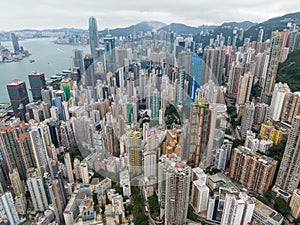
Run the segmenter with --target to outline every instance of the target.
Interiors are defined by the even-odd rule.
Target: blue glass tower
[[[191,64],[192,62],[191,69],[191,77],[189,87],[190,85],[189,90],[190,97],[193,101],[195,98],[195,93],[198,87],[199,88],[201,86],[202,74],[202,56],[196,55],[198,54],[193,54]]]

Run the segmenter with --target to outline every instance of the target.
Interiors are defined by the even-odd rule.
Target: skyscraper
[[[185,98],[185,82],[186,76],[184,68],[185,67],[181,67],[179,70],[178,86],[177,93],[177,104],[179,105],[183,105]]]
[[[252,129],[252,126],[254,117],[255,107],[253,102],[247,102],[244,107],[244,111],[242,116],[241,127],[241,136],[244,140],[246,137],[247,131]]]
[[[165,219],[165,225],[181,225],[186,223],[187,214],[189,197],[189,193],[191,177],[191,167],[187,166],[185,162],[181,162],[179,157],[172,153],[172,154],[163,155],[160,159],[158,170],[158,198],[160,203],[161,209],[161,219],[164,215]]]
[[[115,73],[116,71],[116,66],[115,49],[115,38],[111,35],[109,34],[105,36],[104,41],[104,48],[105,59],[106,71],[109,72]]]
[[[273,91],[274,87],[279,63],[280,63],[281,55],[283,40],[283,33],[277,31],[272,33],[271,48],[270,59],[266,76],[266,81],[264,86],[262,90],[261,97],[262,102],[269,104],[270,104]]]
[[[204,98],[200,98],[197,102],[192,104],[190,109],[189,140],[189,156],[193,163],[195,167],[199,166],[203,169],[207,167],[210,163],[210,155],[208,147],[209,137],[211,131],[210,128],[210,115],[209,104],[205,103]]]
[[[292,193],[298,186],[299,188],[300,174],[300,137],[299,139],[300,133],[300,116],[296,116],[293,121],[291,130],[290,130],[288,138],[283,157],[279,170],[275,185],[290,193]]]
[[[254,153],[247,148],[240,146],[239,148],[235,148],[232,150],[230,163],[229,170],[229,177],[238,182],[244,185],[248,188],[262,195],[265,194],[272,183],[275,172],[277,165],[277,161],[276,161],[269,157],[259,155]]]
[[[240,105],[246,104],[244,103],[248,101],[249,101],[252,85],[253,79],[253,75],[249,73],[247,73],[240,77],[240,79],[238,93],[236,103]]]
[[[280,83],[275,84],[275,87],[273,92],[272,95],[270,107],[271,118],[275,121],[279,121],[282,110],[284,104],[285,96],[286,94],[291,92],[289,87],[288,84],[284,83],[284,84],[280,82]]]
[[[92,56],[93,55],[87,54],[84,59],[85,78],[85,83],[87,87],[91,87],[94,88],[96,84],[95,72],[94,65],[94,60]]]
[[[83,51],[81,50],[76,49],[74,50],[74,54],[73,63],[74,67],[79,69],[80,74],[78,74],[78,79],[80,80],[81,75],[84,73],[83,57]]]
[[[19,45],[17,35],[16,37],[15,33],[11,33],[11,37],[14,51],[14,53],[19,53],[20,49],[20,46]]]
[[[90,46],[91,54],[95,61],[96,61],[97,57],[96,48],[100,47],[99,46],[98,33],[97,23],[96,18],[92,17],[90,17],[89,20],[89,30]]]
[[[22,183],[17,169],[12,169],[14,170],[9,173],[9,176],[14,192],[15,195],[18,196],[23,195],[21,194],[25,195],[25,192],[23,183]]]
[[[33,100],[35,101],[42,100],[42,97],[41,90],[46,88],[46,82],[44,73],[35,73],[37,72],[28,75],[30,85],[30,89],[32,93]]]
[[[45,191],[42,177],[38,174],[38,171],[34,168],[30,168],[27,172],[27,183],[30,194],[34,208],[35,211],[43,212],[48,208],[48,204],[46,195]]]
[[[29,100],[25,82],[21,82],[20,80],[14,80],[9,84],[7,84],[7,88],[10,100],[15,116],[20,117],[21,120],[25,120],[25,107],[29,102]]]
[[[14,204],[13,198],[11,193],[10,192],[6,192],[0,196],[0,214],[2,218],[7,218],[9,221],[8,225],[9,224],[14,225],[18,225],[20,222],[20,220]]]
[[[68,182],[70,183],[74,182],[74,177],[73,173],[71,160],[70,156],[71,155],[67,152],[64,157],[65,164],[67,171]]]
[[[141,173],[143,168],[142,166],[143,156],[142,145],[142,141],[141,137],[140,132],[136,131],[129,133],[126,140],[126,145],[129,163],[129,172],[132,174],[137,175]]]
[[[255,205],[253,201],[250,197],[245,194],[240,194],[240,196],[239,197],[233,194],[227,194],[225,199],[223,212],[222,214],[221,225],[247,225],[251,220],[254,211]]]

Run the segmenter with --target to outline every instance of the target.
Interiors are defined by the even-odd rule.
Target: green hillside
[[[276,82],[288,83],[289,87],[290,87],[291,91],[300,91],[300,49],[289,54],[288,59],[283,63],[279,64],[278,73],[277,72]]]

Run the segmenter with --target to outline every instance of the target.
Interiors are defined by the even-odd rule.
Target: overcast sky
[[[218,0],[119,0],[2,0],[0,4],[0,30],[9,30],[29,28],[37,29],[69,27],[82,28],[87,29],[88,23],[88,18],[92,16],[96,17],[98,24],[98,29],[122,27],[134,24],[143,21],[160,21],[168,24],[173,22],[184,23],[188,25],[196,26],[204,24],[220,24],[224,22],[249,20],[255,22],[261,22],[274,17],[283,15],[287,13],[300,11],[300,7],[299,0]]]

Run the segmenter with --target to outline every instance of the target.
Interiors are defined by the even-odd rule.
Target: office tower
[[[277,165],[277,161],[269,157],[259,155],[242,146],[237,147],[239,148],[234,148],[232,151],[229,169],[229,177],[238,182],[244,185],[248,188],[262,195],[264,195],[272,183],[275,172]]]
[[[269,104],[271,103],[271,99],[274,88],[278,66],[279,63],[281,58],[281,54],[283,41],[283,33],[277,31],[272,33],[270,59],[266,76],[266,81],[264,86],[262,90],[261,97],[262,102]]]
[[[260,44],[263,40],[264,30],[262,29],[259,30],[258,38],[257,42],[260,42]]]
[[[185,75],[186,77],[185,71],[183,67],[182,66],[179,70],[179,75],[177,76],[179,76],[178,80],[177,95],[177,104],[182,106],[185,101],[185,96],[186,92],[185,87]]]
[[[174,49],[174,34],[171,30],[170,32],[170,28],[169,26],[169,30],[166,35],[166,44],[167,52],[169,53],[173,53]]]
[[[193,54],[192,56],[191,75],[189,81],[190,79],[189,91],[189,95],[192,100],[195,100],[195,93],[198,88],[202,85],[202,57],[197,55],[198,54]]]
[[[160,160],[158,168],[158,178],[159,182],[158,189],[158,196],[161,208],[161,217],[165,216],[165,224],[168,225],[176,224],[181,225],[186,223],[188,205],[189,197],[189,193],[191,177],[191,167],[187,166],[185,162],[181,162],[179,158],[174,154],[168,154],[160,157]]]
[[[20,48],[17,36],[16,37],[15,33],[11,33],[11,37],[14,51],[15,54],[16,52],[16,54],[20,52]]]
[[[207,176],[202,169],[198,168],[194,168],[193,170],[192,168],[192,179],[193,177],[191,196],[190,201],[193,207],[197,213],[207,212],[208,201],[209,199],[209,189],[206,185],[206,182]]]
[[[297,219],[298,218],[300,217],[300,191],[299,189],[295,189],[293,192],[291,200],[289,204],[289,205],[291,209],[291,213],[293,217]]]
[[[285,95],[282,107],[280,118],[281,121],[291,124],[294,118],[298,115],[300,115],[300,93],[298,92],[294,93],[285,93]]]
[[[24,186],[20,178],[20,176],[17,169],[16,168],[14,169],[9,174],[10,181],[14,191],[15,196],[25,195],[25,191]]]
[[[244,107],[244,111],[242,116],[241,127],[241,136],[243,140],[244,138],[245,140],[247,131],[252,129],[253,119],[254,119],[255,107],[253,102],[247,102]]]
[[[62,224],[64,221],[63,216],[63,212],[65,208],[66,204],[63,193],[64,193],[64,190],[61,189],[61,187],[64,188],[64,186],[60,186],[59,181],[58,179],[51,180],[48,186],[51,198],[52,203],[48,206],[53,209],[55,216],[55,220],[58,224]]]
[[[97,61],[96,54],[96,48],[100,47],[99,46],[98,33],[97,23],[96,18],[92,17],[90,17],[89,20],[89,31],[90,47],[92,58],[94,58],[95,61]]]
[[[80,165],[80,172],[82,180],[82,183],[87,184],[89,184],[90,178],[89,180],[88,165],[86,162],[81,162]]]
[[[42,97],[41,90],[46,88],[46,82],[44,73],[35,73],[37,72],[28,75],[30,85],[30,89],[32,93],[33,100],[35,101],[42,100]]]
[[[134,175],[138,175],[141,174],[143,167],[143,149],[141,136],[139,131],[134,131],[127,134],[127,136],[126,143],[125,141],[128,156],[129,164],[129,172]]]
[[[92,56],[93,55],[87,54],[84,59],[84,63],[85,77],[85,85],[88,87],[92,87],[92,90],[95,87],[96,83],[95,71],[94,66],[94,60]]]
[[[251,88],[252,90],[253,75],[249,73],[247,73],[240,77],[240,79],[238,93],[237,97],[236,104],[241,105],[243,105],[250,100]]]
[[[106,66],[106,71],[109,72],[115,73],[116,71],[116,67],[115,50],[115,38],[111,35],[109,34],[104,37],[105,59],[107,61],[105,62]]]
[[[224,225],[247,225],[251,220],[254,211],[255,205],[255,204],[251,198],[245,194],[242,193],[238,196],[237,196],[233,194],[227,194],[225,198],[224,206],[222,216],[221,223],[219,224]]]
[[[244,69],[243,66],[236,64],[233,63],[232,68],[230,71],[229,79],[228,83],[229,85],[228,89],[229,95],[230,98],[234,98],[235,100],[237,97],[239,88],[240,78],[242,75]]]
[[[0,196],[0,214],[2,218],[6,218],[10,221],[9,222],[8,224],[13,225],[17,225],[21,222],[18,215],[14,202],[12,195],[10,192],[6,192]]]
[[[300,175],[300,137],[299,139],[300,133],[300,116],[296,116],[293,121],[291,130],[290,130],[288,138],[283,157],[279,170],[275,185],[290,193],[292,193],[295,189],[299,187]]]
[[[209,109],[209,104],[205,103],[204,98],[199,98],[197,102],[192,104],[190,109],[189,140],[189,157],[196,168],[199,166],[203,169],[210,165],[211,157],[211,149],[208,149],[210,132],[213,132],[210,129],[211,117],[211,113]]]
[[[286,94],[291,92],[289,87],[288,84],[284,83],[284,84],[280,82],[280,83],[275,84],[274,90],[272,94],[271,103],[270,105],[271,117],[274,121],[279,121],[283,106]]]
[[[151,112],[152,116],[151,114],[152,119],[158,119],[159,115],[159,111],[161,108],[161,93],[156,89],[152,92],[151,97]]]
[[[64,157],[65,164],[67,171],[68,182],[71,183],[75,182],[74,181],[74,177],[72,167],[71,161],[70,154],[67,152]]]
[[[85,70],[84,71],[83,56],[83,51],[81,50],[75,49],[73,52],[74,56],[73,60],[73,64],[75,68],[79,69],[80,74],[77,75],[79,76],[77,80],[78,81],[79,81],[81,76],[84,72]]]
[[[43,212],[48,208],[48,204],[46,195],[45,191],[42,177],[39,174],[36,168],[29,168],[31,169],[27,170],[27,183],[30,194],[34,208],[35,211],[38,212]]]
[[[28,96],[25,82],[22,82],[18,80],[14,80],[9,84],[8,83],[7,88],[11,104],[12,104],[13,111],[15,115],[15,116],[20,117],[20,119],[24,121],[25,119],[25,107],[29,102],[29,100]]]
[[[47,146],[47,142],[51,139],[50,134],[49,127],[44,124],[40,124],[40,125],[36,124],[32,124],[29,131],[29,135],[34,156],[36,165],[38,171],[41,176],[45,173],[50,173],[49,158],[49,157],[47,153],[47,148],[50,144],[49,142]]]

